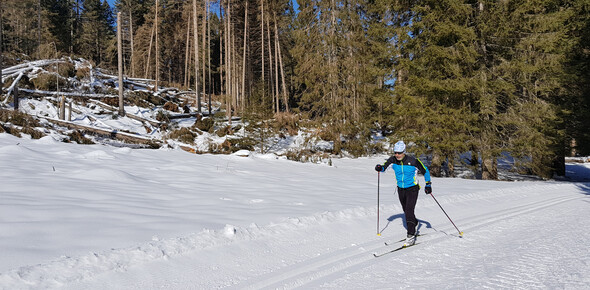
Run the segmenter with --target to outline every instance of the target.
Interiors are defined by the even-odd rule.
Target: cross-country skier
[[[383,165],[379,164],[374,169],[379,172],[384,172],[391,165],[396,177],[398,189],[399,199],[403,209],[405,216],[407,228],[407,238],[404,245],[408,246],[414,244],[416,239],[418,221],[415,216],[414,211],[418,196],[420,186],[416,177],[417,171],[424,175],[426,183],[425,188],[425,194],[432,194],[430,173],[427,167],[417,158],[407,155],[405,150],[407,145],[402,141],[398,141],[394,146],[394,156],[391,156]]]

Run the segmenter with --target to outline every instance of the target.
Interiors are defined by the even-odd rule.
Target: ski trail
[[[547,203],[545,207],[537,206],[535,210],[530,210],[488,223],[485,227],[474,227],[460,242],[450,239],[443,239],[402,255],[396,255],[388,259],[379,260],[379,264],[361,265],[344,273],[325,278],[305,286],[339,289],[354,281],[355,285],[368,285],[372,288],[400,288],[493,289],[529,289],[533,288],[552,289],[587,289],[590,281],[590,268],[586,261],[590,255],[586,245],[590,235],[586,228],[586,221],[579,219],[579,212],[588,210],[588,197],[579,196],[578,198],[557,200],[554,204]],[[391,281],[390,277],[407,277],[400,281]],[[572,230],[563,231],[564,224]],[[440,277],[444,277],[445,284],[441,285]],[[423,267],[412,267],[415,262]],[[401,263],[410,267],[399,267]]]
[[[290,289],[300,287],[316,287],[342,276],[348,271],[365,268],[377,263],[371,253],[376,250],[384,251],[392,248],[383,247],[382,240],[367,242],[359,246],[351,247],[325,254],[312,259],[308,259],[262,276],[250,279],[231,288],[232,289],[278,289]],[[574,200],[578,200],[585,197],[578,195],[569,195],[556,198],[554,195],[548,195],[545,199],[518,205],[505,209],[493,211],[473,217],[465,218],[460,220],[472,220],[462,229],[468,236],[471,231],[485,227],[522,216]],[[458,236],[451,224],[439,227],[434,227],[427,237],[419,239],[422,247],[448,241],[451,235],[455,240]],[[387,259],[386,256],[396,256],[405,255],[416,250],[419,246],[402,250],[376,259]],[[512,281],[511,276],[514,270],[505,272],[506,277],[497,277],[502,281]],[[504,287],[503,285],[497,284],[490,287]]]
[[[533,267],[527,268],[531,264],[548,264],[551,260],[543,260],[539,254],[552,249],[541,247],[537,252],[511,249],[503,239],[503,234],[517,231],[519,225],[530,226],[536,222],[530,218],[545,215],[545,210],[560,208],[583,199],[588,200],[588,196],[576,193],[575,185],[564,184],[513,196],[501,193],[497,196],[483,196],[478,200],[440,202],[466,235],[460,239],[457,232],[437,206],[428,208],[420,215],[427,227],[420,230],[428,235],[418,239],[419,245],[377,258],[373,257],[373,253],[393,249],[396,245],[384,246],[384,241],[397,241],[401,236],[375,236],[374,220],[375,216],[362,214],[358,215],[340,215],[326,220],[313,217],[314,222],[301,222],[294,226],[280,225],[266,227],[265,234],[254,231],[251,239],[188,252],[183,252],[174,257],[154,260],[143,264],[131,264],[120,271],[107,271],[67,285],[63,289],[102,289],[113,288],[140,289],[175,288],[183,283],[197,289],[228,288],[233,289],[320,288],[391,288],[391,277],[407,277],[406,271],[416,271],[406,286],[416,288],[434,288],[439,281],[419,280],[424,273],[413,267],[413,260],[417,260],[419,265],[443,264],[454,259],[449,268],[462,273],[456,282],[459,289],[474,285],[480,288],[504,288],[510,286],[519,287],[513,275],[520,269],[527,269],[531,276],[519,275],[531,285],[541,285]],[[508,248],[511,255],[504,260],[487,262],[490,258],[498,259],[489,253],[490,249],[496,250],[496,244]],[[375,274],[381,276],[361,284],[357,283]],[[483,256],[486,262],[473,263]],[[348,280],[350,275],[363,275],[354,279]],[[446,268],[430,273],[435,276]],[[384,273],[378,271],[384,267],[390,272]],[[486,276],[488,272],[499,274],[492,276]],[[519,244],[534,243],[519,241]],[[510,269],[503,265],[514,265]],[[137,285],[137,279],[144,281]],[[466,210],[469,205],[473,210]],[[585,239],[579,242],[584,245]]]
[[[564,283],[568,284],[568,288],[582,289],[588,286],[588,281],[581,277],[576,277],[576,273],[585,268],[589,267],[579,260],[580,256],[588,256],[587,250],[580,251],[586,241],[580,242],[581,236],[559,229],[563,225],[559,222],[551,222],[553,218],[558,216],[572,218],[571,226],[576,223],[575,218],[577,208],[571,208],[568,203],[562,206],[547,208],[543,219],[529,219],[518,224],[526,224],[543,222],[548,233],[538,233],[531,226],[522,230],[529,233],[517,241],[516,252],[499,254],[495,259],[507,262],[504,269],[489,279],[483,286],[490,289],[504,288],[517,289],[543,288],[547,289],[564,288]],[[500,223],[497,227],[508,227]],[[514,231],[514,227],[510,227],[509,231]]]

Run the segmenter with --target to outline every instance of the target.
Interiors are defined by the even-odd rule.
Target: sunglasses
[[[395,155],[399,155],[404,154],[404,152],[394,152]]]

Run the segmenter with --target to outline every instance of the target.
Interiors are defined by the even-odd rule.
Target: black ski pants
[[[414,210],[417,202],[420,186],[416,185],[408,188],[402,188],[398,187],[398,191],[399,199],[403,209],[405,216],[407,228],[407,235],[415,235],[418,222],[417,218],[415,217]]]

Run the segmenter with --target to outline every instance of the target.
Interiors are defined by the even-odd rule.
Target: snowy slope
[[[99,145],[86,146],[56,142],[51,136],[38,140],[19,139],[7,134],[0,134],[0,289],[124,289],[297,288],[321,288],[347,289],[370,288],[550,288],[583,289],[590,285],[590,256],[586,246],[590,236],[586,222],[590,216],[590,183],[546,181],[503,182],[444,178],[433,178],[434,195],[464,234],[462,238],[431,197],[421,192],[416,213],[421,222],[419,245],[377,258],[372,253],[388,251],[383,241],[397,241],[405,235],[392,172],[382,173],[380,182],[381,204],[377,230],[377,175],[372,168],[386,157],[333,160],[334,166],[296,163],[269,155],[233,156],[193,155],[177,150],[136,150]],[[579,179],[590,177],[590,166],[583,164],[568,165],[568,174]]]

